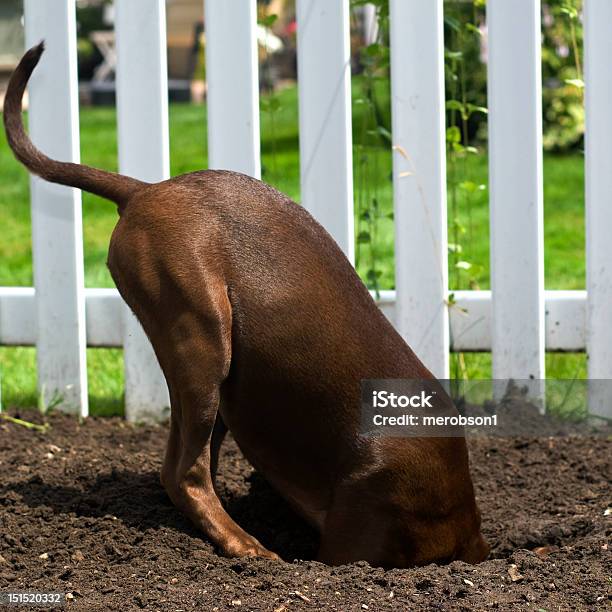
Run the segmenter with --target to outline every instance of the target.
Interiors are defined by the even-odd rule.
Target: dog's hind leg
[[[217,288],[213,302],[206,310],[210,315],[203,313],[201,309],[195,314],[189,308],[178,314],[173,325],[166,331],[163,352],[167,357],[170,352],[172,357],[165,362],[172,364],[164,368],[171,391],[172,411],[170,435],[162,473],[162,482],[173,503],[188,516],[196,526],[204,532],[225,556],[257,556],[279,558],[238,526],[225,511],[214,489],[213,471],[216,467],[217,457],[225,427],[218,414],[220,388],[229,368],[231,345],[231,310],[225,289]]]
[[[121,294],[138,318],[151,341],[169,387],[171,406],[171,421],[169,438],[161,475],[162,483],[172,501],[227,556],[258,556],[278,558],[237,525],[225,511],[214,489],[211,468],[214,459],[211,444],[221,396],[221,386],[226,380],[230,367],[232,345],[232,309],[224,280],[220,274],[213,272],[215,263],[206,259],[206,254],[214,253],[163,219],[159,221],[152,213],[154,201],[136,202],[115,228],[109,252],[109,268]]]

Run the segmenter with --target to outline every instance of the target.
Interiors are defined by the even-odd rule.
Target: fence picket
[[[354,260],[353,175],[352,162],[351,103],[351,69],[349,9],[349,0],[296,0],[297,22],[300,166],[302,203],[335,239],[350,261]]]
[[[488,60],[490,209],[491,247],[491,281],[493,305],[492,349],[494,379],[543,379],[545,372],[544,324],[542,126],[541,105],[541,47],[540,0],[488,0],[487,9],[489,56]],[[535,389],[534,398],[540,394]]]
[[[167,82],[165,0],[150,0],[146,3],[136,3],[131,0],[116,0],[115,24],[118,65],[116,78],[117,94],[119,161],[120,172],[150,182],[155,182],[169,178],[168,96]],[[167,414],[169,403],[167,386],[149,340],[127,305],[124,310],[125,407],[126,418],[133,421],[158,419]]]
[[[208,128],[208,168],[229,169],[261,178],[258,61],[256,32],[257,18],[256,0],[205,0],[206,63]]]
[[[34,277],[36,287],[38,388],[46,405],[61,400],[60,408],[86,416],[88,412],[87,393],[85,313],[81,203],[80,192],[74,189],[45,182],[37,177],[31,177],[31,194]],[[62,0],[52,3],[27,0],[24,5],[26,45],[30,47],[45,39],[46,51],[29,84],[29,129],[33,142],[51,157],[66,161],[79,162],[79,138],[75,6],[73,0]]]
[[[586,171],[587,287],[587,341],[589,385],[589,405],[591,413],[612,418],[612,402],[608,391],[612,377],[612,242],[609,235],[612,224],[612,155],[610,151],[610,144],[612,137],[612,74],[609,63],[612,56],[612,38],[609,33],[612,22],[612,4],[607,0],[586,0],[584,21],[585,25],[584,40],[585,50]]]
[[[395,220],[395,248],[397,296],[396,323],[398,330],[425,364],[438,377],[447,379],[449,370],[449,330],[447,300],[448,283],[447,246],[446,177],[444,114],[444,71],[443,0],[390,0],[392,99],[393,176]]]

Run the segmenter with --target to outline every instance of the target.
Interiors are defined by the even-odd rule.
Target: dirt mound
[[[286,563],[220,558],[170,503],[159,483],[158,475],[167,431],[165,427],[133,426],[117,419],[90,419],[79,425],[77,421],[60,415],[51,417],[51,428],[44,434],[0,421],[0,590],[54,590],[73,594],[67,607],[85,610],[274,610],[284,612],[299,610],[462,610],[483,609],[586,610],[609,609],[612,599],[612,525],[610,488],[612,439],[590,437],[523,439],[473,439],[469,441],[473,474],[483,518],[483,531],[492,546],[492,558],[476,567],[457,562],[448,566],[386,571],[360,563],[333,569],[310,560],[316,552],[316,536],[248,465],[233,442],[223,445],[219,482],[223,501],[237,522],[286,559]]]

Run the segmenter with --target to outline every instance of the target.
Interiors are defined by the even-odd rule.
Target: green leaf
[[[466,107],[470,115],[474,113],[481,113],[487,115],[489,110],[485,107],[476,105],[469,103],[467,103]]]
[[[361,231],[358,235],[357,238],[357,242],[360,244],[370,243],[371,241],[371,236],[369,232],[365,231]]]
[[[390,132],[383,126],[377,126],[376,132],[386,140],[390,143],[392,142],[392,136]]]
[[[269,28],[270,27],[278,20],[278,15],[276,14],[271,14],[258,19],[258,23],[260,26]]]
[[[576,78],[578,79],[566,79],[565,82],[566,84],[574,86],[580,89],[584,89],[584,81],[581,79]]]
[[[465,261],[458,261],[455,265],[456,269],[469,270],[472,266],[469,262]]]
[[[461,134],[460,129],[456,126],[449,126],[446,131],[446,139],[447,143],[452,144],[460,143],[461,139]]]
[[[281,107],[280,101],[277,97],[271,96],[269,97],[261,98],[260,105],[262,111],[267,112],[273,112],[278,111]]]
[[[465,234],[467,230],[466,229],[464,225],[457,219],[455,218],[453,221],[453,228],[457,231],[462,234]]]
[[[366,56],[371,58],[378,57],[381,53],[382,46],[377,43],[372,43],[364,48],[363,51]]]
[[[482,36],[482,33],[480,29],[474,24],[470,23],[466,23],[465,25],[465,29],[469,32],[473,33],[479,36]]]
[[[462,246],[459,244],[452,243],[448,243],[448,248],[449,252],[453,253],[457,253],[457,254],[462,252]]]
[[[464,106],[462,102],[458,100],[448,100],[446,103],[446,109],[449,110],[456,110],[460,112],[463,112],[464,108]]]
[[[444,16],[444,22],[448,27],[457,32],[459,32],[461,25],[458,19],[450,15],[446,14]]]
[[[572,6],[566,5],[560,8],[560,13],[565,14],[571,19],[573,20],[577,18],[578,16],[578,12],[576,8]]]
[[[452,51],[447,49],[445,52],[445,57],[448,59],[457,60],[461,60],[463,57],[463,53],[460,51]]]
[[[477,190],[478,186],[472,181],[467,180],[459,183],[458,186],[461,189],[469,193],[473,193]]]
[[[373,283],[377,281],[382,275],[382,271],[381,270],[369,269],[367,272],[367,279]]]

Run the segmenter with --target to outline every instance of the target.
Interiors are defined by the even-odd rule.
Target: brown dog
[[[116,202],[120,218],[111,238],[108,265],[120,293],[135,313],[150,338],[168,384],[172,411],[170,433],[161,479],[171,499],[225,555],[278,558],[238,526],[223,509],[213,487],[219,449],[228,428],[246,457],[321,535],[319,559],[332,565],[362,560],[385,567],[402,567],[457,559],[479,563],[489,551],[479,532],[480,521],[470,477],[464,438],[360,437],[360,380],[389,378],[432,379],[431,375],[381,313],[339,247],[307,211],[262,182],[227,170],[196,172],[153,184],[83,166],[49,159],[31,144],[21,120],[21,99],[28,80],[43,51],[42,44],[27,52],[11,78],[5,102],[4,119],[8,140],[17,158],[32,172],[50,181],[81,188]]]

